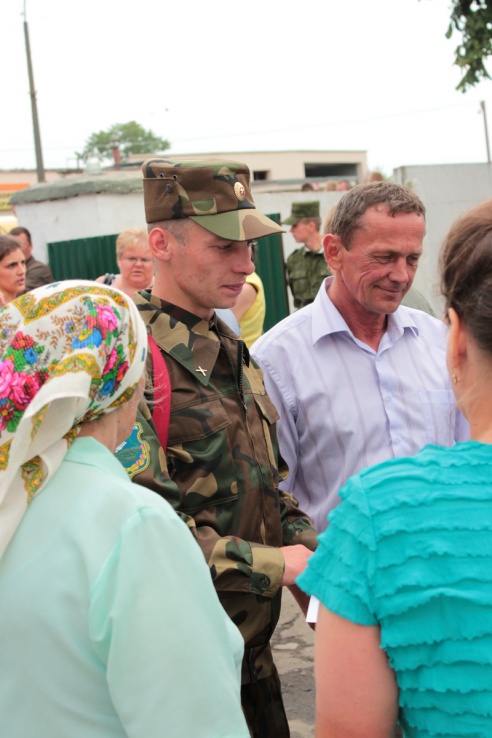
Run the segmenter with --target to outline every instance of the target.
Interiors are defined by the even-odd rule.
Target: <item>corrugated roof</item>
[[[80,195],[104,193],[119,194],[128,194],[134,192],[143,191],[143,180],[141,172],[110,172],[97,175],[86,175],[69,177],[49,183],[36,184],[13,194],[9,201],[12,205],[72,198]]]

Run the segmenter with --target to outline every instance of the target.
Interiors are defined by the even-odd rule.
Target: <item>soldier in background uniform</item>
[[[152,292],[137,293],[134,299],[166,363],[171,383],[171,416],[167,449],[161,448],[148,410],[140,417],[132,435],[118,454],[133,479],[163,495],[185,520],[205,555],[221,604],[244,636],[245,646],[242,674],[242,704],[251,733],[256,738],[288,738],[289,730],[269,642],[279,617],[282,585],[289,586],[301,605],[305,605],[295,583],[317,541],[310,520],[299,509],[295,498],[278,490],[278,483],[286,474],[285,463],[279,459],[276,432],[277,412],[265,392],[261,373],[251,360],[245,344],[216,316],[214,308],[233,308],[248,274],[255,270],[250,254],[252,240],[280,231],[279,226],[256,210],[250,190],[248,167],[238,162],[166,161],[155,159],[143,163],[146,220],[149,224],[149,242],[155,261],[155,278]],[[154,365],[154,384],[159,379]]]
[[[304,244],[300,248],[294,251],[287,259],[286,266],[288,283],[292,292],[295,307],[300,308],[312,303],[324,278],[331,275],[325,260],[322,239],[320,232],[321,222],[319,206],[319,201],[292,202],[291,215],[282,222],[292,227],[290,231],[297,243]]]

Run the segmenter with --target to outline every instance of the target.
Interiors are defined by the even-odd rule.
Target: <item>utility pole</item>
[[[487,154],[487,163],[489,164],[491,163],[489,143],[488,130],[486,113],[485,102],[481,100],[480,104],[483,116],[484,122],[485,135]]]
[[[24,9],[23,13],[24,19],[24,31],[29,82],[34,137],[38,182],[46,182],[43,160],[39,125],[37,109],[36,94],[34,86],[34,81],[30,50],[29,37],[26,10],[26,0],[24,0]]]

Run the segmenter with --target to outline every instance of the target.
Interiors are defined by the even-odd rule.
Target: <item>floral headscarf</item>
[[[79,432],[81,423],[110,412],[131,398],[143,373],[147,348],[147,336],[144,324],[133,301],[121,291],[102,284],[77,280],[56,283],[36,289],[8,303],[0,312],[0,559],[7,547],[32,497],[40,491],[62,462],[70,444]]]

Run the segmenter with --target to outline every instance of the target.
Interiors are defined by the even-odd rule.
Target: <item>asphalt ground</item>
[[[284,588],[282,603],[282,610],[280,619],[272,641],[275,662],[281,679],[283,697],[291,732],[291,738],[314,738],[315,691],[313,666],[314,632],[307,624],[303,615],[294,599],[288,590]]]

